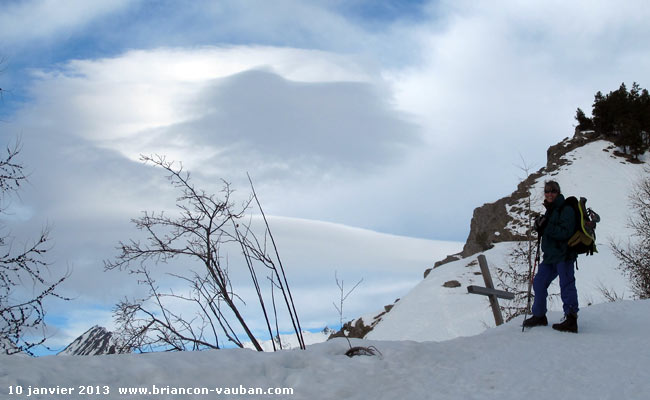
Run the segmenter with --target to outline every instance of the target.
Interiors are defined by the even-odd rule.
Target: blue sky
[[[110,257],[115,243],[133,234],[128,220],[144,209],[166,209],[174,199],[160,173],[137,162],[140,154],[160,153],[183,163],[203,185],[224,177],[236,187],[246,187],[246,172],[251,173],[268,215],[313,220],[417,238],[465,241],[473,208],[511,193],[520,178],[522,157],[534,170],[544,165],[547,148],[573,133],[575,109],[590,110],[594,92],[614,90],[623,82],[649,87],[650,55],[650,7],[646,1],[525,2],[510,0],[487,2],[459,1],[348,1],[250,0],[177,2],[160,0],[81,1],[4,1],[0,14],[0,57],[4,58],[0,80],[0,135],[5,143],[21,137],[24,163],[31,172],[30,184],[13,204],[13,231],[25,235],[50,222],[56,240],[54,265],[74,267],[74,286],[90,309],[110,302],[115,294],[93,290],[91,295],[78,288],[95,277],[102,260]],[[298,279],[307,285],[309,273]]]

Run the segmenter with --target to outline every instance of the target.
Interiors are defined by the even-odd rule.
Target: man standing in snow
[[[553,180],[545,183],[544,193],[546,213],[535,221],[535,229],[541,237],[541,245],[543,253],[543,258],[533,282],[533,286],[535,294],[532,310],[532,316],[523,322],[523,327],[546,326],[548,322],[546,317],[548,288],[554,279],[559,276],[561,295],[565,317],[563,322],[553,325],[553,329],[561,331],[577,333],[578,329],[577,324],[578,298],[575,283],[574,266],[578,254],[569,250],[568,241],[575,231],[575,213],[571,207],[562,207],[565,199],[561,193],[559,184]]]

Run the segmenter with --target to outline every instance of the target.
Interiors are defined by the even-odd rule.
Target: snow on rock
[[[122,350],[112,333],[100,326],[94,326],[76,339],[57,355],[97,355],[108,354],[125,353],[130,352]]]
[[[646,164],[634,164],[614,155],[611,142],[598,140],[573,149],[562,157],[572,162],[560,166],[549,175],[543,175],[533,182],[532,195],[542,193],[545,181],[551,179],[558,181],[565,196],[582,196],[588,199],[587,206],[592,208],[602,217],[597,229],[597,241],[598,253],[593,256],[580,256],[578,262],[579,269],[576,273],[576,283],[581,307],[606,301],[601,289],[605,289],[624,298],[630,298],[632,294],[625,277],[618,268],[619,264],[609,246],[609,240],[626,241],[631,233],[626,226],[630,214],[628,196],[634,186],[645,173]],[[508,261],[508,255],[517,242],[501,242],[485,252],[437,266],[427,274],[426,278],[402,298],[381,320],[365,338],[375,340],[394,340],[439,341],[452,339],[459,336],[475,335],[496,324],[486,297],[467,293],[466,286],[475,284],[483,287],[483,277],[474,273],[480,270],[475,260],[479,254],[485,254],[494,280],[496,267],[505,265]],[[451,280],[461,281],[461,287],[453,288],[444,287],[444,283]],[[552,310],[561,310],[561,301],[551,301],[548,307]],[[534,211],[543,212],[542,199],[539,195],[540,200],[534,205]],[[507,209],[524,209],[522,198],[519,203]],[[559,291],[556,281],[550,292]]]

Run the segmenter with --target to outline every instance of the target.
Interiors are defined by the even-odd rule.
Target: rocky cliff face
[[[575,149],[591,142],[602,139],[590,132],[576,132],[575,137],[565,139],[547,150],[547,162],[546,166],[533,173],[520,183],[515,191],[509,195],[494,202],[485,204],[474,210],[470,226],[470,232],[461,253],[454,255],[436,263],[435,267],[460,258],[464,258],[488,249],[492,247],[494,243],[525,240],[527,231],[530,227],[530,216],[523,205],[524,201],[529,195],[529,189],[535,181],[544,175],[552,175],[555,170],[564,165],[570,164],[571,160],[565,159],[565,155]]]
[[[104,327],[94,326],[76,339],[62,351],[58,355],[99,355],[125,353],[129,351],[124,351],[117,344],[112,332],[107,331]]]

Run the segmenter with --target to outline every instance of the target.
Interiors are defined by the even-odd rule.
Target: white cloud
[[[192,50],[168,49],[129,52],[117,58],[94,60],[73,60],[60,69],[38,73],[38,80],[32,90],[36,105],[27,112],[45,116],[43,123],[65,127],[67,132],[105,148],[116,150],[135,161],[140,153],[159,152],[184,160],[190,166],[203,165],[208,158],[220,153],[216,143],[201,143],[199,150],[192,139],[198,132],[182,132],[183,128],[197,129],[201,120],[211,122],[207,117],[223,110],[229,115],[221,121],[228,126],[206,127],[198,135],[207,136],[206,128],[228,130],[221,135],[238,135],[244,140],[253,133],[262,139],[262,133],[238,129],[238,124],[253,123],[257,116],[242,116],[246,120],[237,120],[236,110],[245,111],[246,105],[235,100],[250,102],[259,99],[268,99],[264,107],[273,106],[290,114],[286,107],[301,107],[300,114],[293,116],[305,126],[283,126],[281,134],[299,135],[322,140],[326,130],[312,123],[324,122],[320,112],[341,130],[345,130],[350,118],[363,109],[348,111],[343,103],[338,110],[331,108],[344,101],[358,101],[376,109],[367,111],[378,114],[362,116],[369,122],[383,113],[387,115],[385,122],[391,123],[390,109],[378,100],[381,93],[369,93],[371,76],[352,59],[317,51],[257,47],[223,48],[206,47]],[[272,78],[244,84],[246,76],[277,76],[275,88],[281,92],[262,93],[271,87],[254,85],[263,81],[271,84]],[[272,124],[275,116],[257,108],[261,124]],[[259,68],[268,69],[268,74],[229,76]],[[299,97],[309,92],[315,93],[311,101],[302,104]],[[285,104],[270,95],[292,100]],[[166,130],[166,142],[161,142],[161,130]],[[290,146],[279,138],[276,146]],[[304,132],[311,127],[324,132]],[[218,145],[228,148],[237,141]],[[290,84],[288,80],[299,81],[304,85]],[[220,88],[224,88],[230,93],[220,94]],[[305,83],[317,83],[322,86],[310,86]],[[358,82],[355,86],[341,82]],[[248,141],[255,144],[255,137]]]
[[[572,133],[576,107],[589,111],[593,95],[598,90],[615,90],[621,82],[647,81],[650,64],[649,42],[650,28],[642,20],[650,17],[650,10],[644,2],[630,2],[623,6],[607,2],[549,2],[541,3],[506,1],[484,3],[447,1],[435,5],[435,12],[444,16],[438,25],[418,27],[418,40],[423,62],[385,74],[394,83],[398,107],[417,116],[430,143],[437,148],[438,162],[431,163],[429,169],[436,170],[442,165],[453,165],[461,154],[465,167],[454,168],[455,173],[472,175],[472,182],[482,182],[487,189],[480,188],[479,193],[490,193],[489,200],[511,188],[517,171],[512,165],[519,162],[518,152],[536,168],[544,165],[546,148]]]
[[[141,152],[161,152],[186,163],[186,167],[225,175],[242,168],[242,160],[250,160],[249,166],[273,210],[279,214],[331,220],[384,230],[418,235],[447,234],[457,238],[466,232],[472,207],[507,193],[519,177],[519,153],[536,168],[544,164],[546,147],[572,133],[573,113],[578,105],[587,111],[594,91],[615,89],[621,81],[643,83],[650,63],[647,54],[648,28],[644,21],[648,11],[641,1],[621,6],[602,2],[525,4],[506,0],[487,4],[468,2],[431,2],[428,23],[389,24],[385,30],[367,31],[319,4],[299,7],[291,13],[280,7],[263,23],[252,3],[222,3],[204,11],[205,3],[179,10],[178,18],[203,10],[205,15],[230,18],[245,42],[257,40],[279,23],[301,15],[295,26],[307,26],[306,21],[328,14],[311,32],[331,38],[327,43],[314,39],[311,43],[336,50],[326,51],[257,46],[166,48],[132,51],[110,58],[70,61],[61,68],[44,72],[32,91],[37,102],[24,117],[35,130],[83,138],[87,146],[98,146],[135,160]],[[315,110],[318,103],[334,104],[326,122],[310,116],[310,139],[297,133],[281,115],[245,115],[243,103],[257,104],[258,111],[286,107]],[[372,131],[353,136],[349,116],[361,106],[380,112],[379,117],[359,120]],[[264,124],[280,128],[277,142],[256,134]],[[394,60],[404,53],[394,53],[397,43],[409,49],[408,65]],[[274,77],[278,102],[260,96],[271,87]],[[415,126],[425,141],[414,148],[410,129]],[[369,170],[363,160],[388,160],[382,167]],[[196,36],[207,27],[202,19],[186,33]],[[290,42],[299,36],[290,30],[275,33]],[[239,122],[220,116],[218,112],[241,113]],[[347,34],[355,50],[352,57],[342,39]],[[208,134],[212,124],[228,131]],[[142,25],[155,32],[157,26],[149,20]],[[334,139],[342,143],[352,139],[351,146],[334,146]],[[276,179],[282,176],[303,177],[282,182]],[[341,160],[347,160],[347,169],[336,169]],[[350,131],[336,130],[336,123],[341,123]],[[408,132],[403,136],[390,134],[396,130]],[[228,103],[225,93],[239,102]],[[464,193],[467,185],[473,188],[470,195]],[[381,141],[365,145],[377,136]],[[327,97],[334,90],[340,97]],[[289,143],[299,151],[289,152]],[[234,131],[247,133],[235,138]],[[326,138],[325,131],[338,133]],[[240,74],[255,69],[258,73]]]
[[[387,88],[353,58],[324,52],[256,47],[200,48],[186,50],[169,48],[128,52],[118,57],[94,60],[74,60],[61,67],[39,72],[29,94],[35,99],[19,112],[11,126],[21,126],[27,163],[34,172],[23,198],[36,211],[30,222],[50,221],[56,245],[50,254],[59,270],[66,264],[74,271],[65,286],[80,305],[53,304],[53,315],[61,315],[64,308],[108,307],[119,298],[137,293],[135,285],[123,283],[129,275],[103,272],[102,260],[113,258],[118,241],[139,237],[128,221],[142,210],[173,210],[176,194],[166,184],[163,171],[143,167],[137,160],[139,153],[157,152],[182,161],[200,183],[216,193],[214,170],[224,173],[218,176],[229,179],[249,167],[260,174],[254,174],[266,210],[266,194],[272,193],[271,204],[279,200],[289,204],[301,200],[287,197],[287,191],[304,192],[332,181],[325,175],[342,172],[336,181],[345,181],[348,175],[362,176],[362,169],[385,168],[418,136],[384,98]],[[282,245],[297,292],[311,286],[315,276],[333,276],[332,264],[336,262],[347,271],[372,271],[371,285],[392,285],[392,289],[362,297],[385,300],[396,297],[394,265],[381,266],[392,258],[356,253],[361,246],[348,247],[355,237],[335,245],[331,235],[303,242],[308,232],[323,228],[308,228],[300,234],[290,234],[292,241]],[[403,256],[418,272],[399,271],[410,274],[408,283],[421,274],[421,258],[413,262],[408,254]],[[323,321],[311,304],[304,312],[309,321]],[[313,258],[318,251],[326,251],[316,263]],[[335,286],[320,279],[318,286]],[[367,253],[378,252],[374,244]],[[318,248],[326,240],[328,249]],[[237,153],[227,152],[238,145]],[[298,182],[286,178],[298,176]]]

